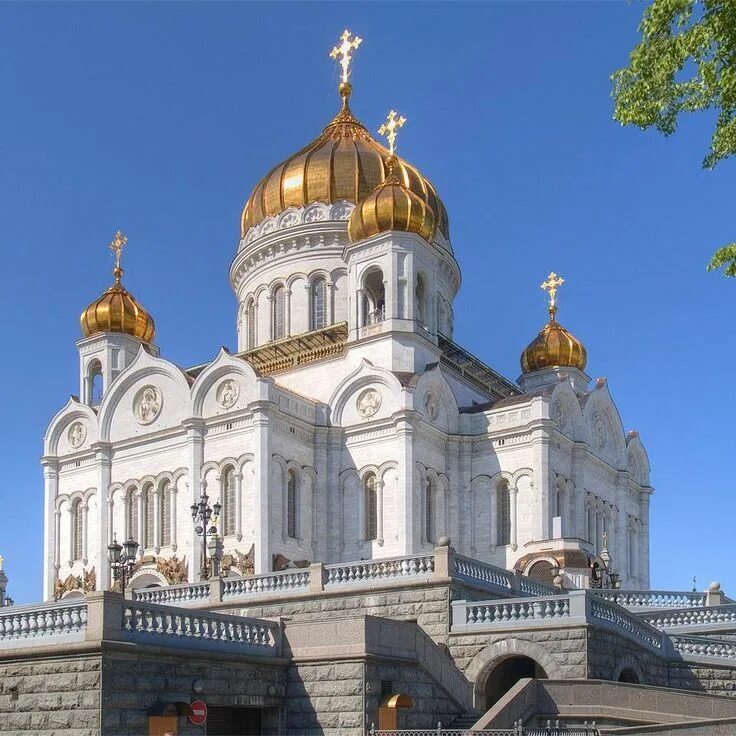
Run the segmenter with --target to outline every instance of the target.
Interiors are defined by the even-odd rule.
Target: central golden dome
[[[342,109],[318,138],[274,168],[256,185],[244,207],[241,220],[241,236],[268,216],[275,216],[290,207],[302,207],[313,202],[331,204],[344,199],[357,205],[387,178],[390,152],[373,138],[363,124],[354,117],[348,106],[351,85],[343,84],[340,89],[343,100]],[[402,184],[431,208],[434,214],[437,229],[449,240],[449,225],[446,211],[433,186],[416,168],[399,158],[394,169]]]

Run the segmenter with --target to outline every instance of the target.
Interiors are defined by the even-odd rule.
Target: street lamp
[[[202,538],[202,558],[200,571],[201,579],[209,579],[209,566],[207,561],[208,543],[208,535],[215,535],[215,545],[213,551],[213,569],[219,562],[221,555],[218,555],[217,532],[216,522],[220,514],[222,507],[218,500],[211,508],[208,495],[203,491],[198,502],[193,503],[191,508],[193,523],[197,525],[194,530],[196,534]]]
[[[121,580],[121,592],[125,595],[126,581],[126,577],[129,583],[134,568],[139,544],[131,537],[121,546],[114,537],[112,544],[108,545],[108,557],[114,581]]]
[[[598,562],[594,562],[591,571],[591,587],[598,589],[620,589],[621,585],[620,574],[610,569],[611,557],[607,547],[608,538],[606,531],[603,534],[603,548],[599,554],[599,558],[603,564],[601,566]]]

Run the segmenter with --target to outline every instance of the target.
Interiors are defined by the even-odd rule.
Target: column
[[[202,491],[201,468],[203,463],[204,443],[204,422],[197,418],[191,418],[181,423],[187,433],[187,455],[188,489],[188,506],[198,501]],[[194,532],[194,526],[192,523],[184,541],[186,553],[188,560],[188,582],[197,582],[200,578],[201,556],[201,546],[200,539]]]
[[[355,323],[358,329],[364,328],[364,311],[363,307],[364,301],[364,293],[362,289],[358,289],[356,293],[356,301],[355,305],[356,311]]]
[[[97,590],[108,590],[110,583],[110,571],[107,556],[107,546],[111,541],[107,503],[109,496],[109,489],[111,482],[112,456],[112,447],[110,443],[97,442],[93,447],[96,455],[97,481],[98,546],[94,553],[94,565],[96,570]]]
[[[237,541],[241,541],[243,536],[242,531],[242,511],[243,507],[242,500],[242,483],[243,477],[242,472],[238,472],[234,475],[235,485],[235,531]]]
[[[326,324],[329,325],[335,324],[334,297],[334,293],[335,285],[333,281],[327,279],[326,284]]]
[[[515,485],[509,489],[510,497],[510,541],[514,552],[518,546],[518,510],[517,506],[518,490]]]
[[[55,507],[56,499],[58,492],[58,463],[56,458],[44,457],[42,461],[44,480],[44,541],[43,564],[43,583],[44,599],[50,601],[53,597],[58,568],[57,563],[59,537],[58,520],[58,512]]]
[[[82,514],[82,561],[85,566],[88,564],[88,551],[89,547],[88,532],[88,520],[89,508],[88,501],[86,501],[82,504],[80,504],[80,510]],[[104,546],[101,539],[100,542],[100,547]]]
[[[312,510],[313,518],[313,537],[312,541],[313,561],[326,561],[329,556],[327,548],[327,538],[329,534],[327,529],[328,511],[335,508],[333,500],[328,498],[330,480],[334,477],[331,473],[328,455],[329,430],[325,427],[316,427],[314,433],[314,459],[316,474],[316,478],[313,482]]]
[[[640,492],[639,501],[639,511],[641,526],[641,531],[639,543],[640,555],[637,573],[641,580],[641,584],[643,588],[648,588],[650,575],[649,544],[649,514],[651,489],[644,489]]]
[[[379,546],[382,546],[384,542],[384,523],[383,519],[384,499],[384,482],[382,478],[377,478],[376,482],[377,502],[377,530],[376,541]]]
[[[261,574],[271,572],[272,565],[269,529],[270,529],[270,473],[271,447],[269,430],[271,402],[263,399],[253,404],[254,482],[255,574]]]
[[[171,505],[169,512],[171,515],[171,546],[172,552],[176,552],[177,548],[177,531],[178,521],[177,510],[178,480],[173,482],[170,487],[170,501]]]
[[[136,536],[135,539],[139,542],[141,555],[143,553],[146,547],[150,546],[150,541],[145,538],[145,509],[143,488],[137,488],[135,495],[135,502],[137,506],[138,512]]]
[[[285,336],[291,336],[291,298],[292,292],[290,288],[285,288],[284,293],[285,315]]]
[[[398,515],[398,525],[401,543],[401,535],[404,535],[402,555],[413,555],[416,550],[414,487],[415,477],[414,446],[413,441],[413,427],[409,418],[404,416],[397,421],[397,437],[402,447],[399,474],[400,472],[399,487],[404,489],[403,504],[399,502]]]

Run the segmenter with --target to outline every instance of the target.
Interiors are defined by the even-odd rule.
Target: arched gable
[[[583,414],[577,397],[569,380],[561,381],[555,385],[548,403],[549,417],[554,421],[561,432],[575,440],[583,440],[585,436]]]
[[[350,426],[389,417],[403,406],[403,389],[398,379],[392,372],[375,366],[364,358],[357,369],[338,384],[329,401],[333,426]]]
[[[613,401],[605,379],[599,379],[596,387],[585,402],[583,413],[586,439],[591,450],[597,455],[619,469],[626,468],[626,444],[623,426],[619,412]]]
[[[416,381],[412,383],[414,402],[414,408],[422,413],[425,421],[446,432],[453,433],[457,432],[459,417],[459,410],[455,396],[441,369],[439,364],[421,374]]]
[[[79,401],[76,397],[72,396],[63,408],[55,414],[48,426],[44,438],[44,456],[57,456],[87,450],[98,440],[98,417],[93,409]],[[82,427],[81,441],[78,445],[74,446],[77,440],[70,436],[70,432],[76,423]]]
[[[650,474],[651,468],[647,452],[643,444],[640,439],[638,432],[633,431],[628,433],[626,440],[627,446],[626,450],[627,464],[627,468],[631,473],[634,480],[640,485],[646,487],[650,485]]]
[[[180,425],[184,418],[190,416],[190,395],[189,384],[182,370],[172,363],[150,354],[142,345],[133,362],[122,371],[104,397],[99,410],[99,437],[101,441],[116,441]],[[143,401],[147,401],[148,407],[145,414],[139,413]],[[146,398],[145,391],[152,388],[152,397]]]
[[[255,371],[247,361],[232,356],[225,348],[221,348],[217,356],[199,375],[192,386],[191,391],[192,414],[196,417],[205,417],[225,414],[245,408],[252,402],[260,398],[267,399],[269,390],[273,382],[269,379],[259,379]]]

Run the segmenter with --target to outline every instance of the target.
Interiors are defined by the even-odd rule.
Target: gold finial
[[[341,79],[342,85],[348,84],[349,70],[349,66],[352,59],[351,51],[357,49],[362,42],[364,40],[357,35],[350,39],[351,34],[349,30],[345,29],[340,39],[341,41],[340,45],[334,47],[330,53],[330,57],[333,59],[340,57],[339,63],[342,69],[342,74]]]
[[[391,110],[388,114],[386,123],[382,124],[378,131],[378,133],[386,138],[389,144],[390,155],[393,155],[395,150],[395,143],[397,135],[397,129],[403,127],[407,119],[403,116],[397,117],[396,111]]]
[[[119,283],[123,272],[120,264],[121,262],[121,253],[128,241],[127,237],[119,230],[117,230],[113,239],[108,246],[115,256],[115,265],[114,272],[116,283]]]
[[[553,320],[557,310],[556,303],[556,297],[557,291],[561,285],[565,283],[565,279],[559,276],[554,272],[550,272],[550,273],[546,280],[539,286],[549,294],[549,308],[550,314]]]

